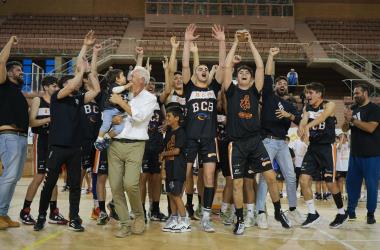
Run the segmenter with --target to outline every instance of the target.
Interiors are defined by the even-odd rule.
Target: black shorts
[[[94,141],[88,141],[82,144],[82,154],[81,161],[82,169],[89,171],[91,171],[92,168],[94,164],[95,154],[96,149],[95,148],[93,142]]]
[[[261,173],[272,169],[272,165],[268,154],[263,144],[260,136],[255,136],[238,140],[230,143],[229,148],[230,165],[231,175],[232,179],[247,178],[253,178],[256,173]]]
[[[212,138],[208,139],[188,139],[187,142],[186,153],[186,157],[187,163],[192,163],[194,162],[197,155],[198,154],[199,161],[202,163],[216,163],[217,161],[216,140],[215,138]]]
[[[313,181],[315,181],[320,182],[325,180],[324,177],[324,173],[326,172],[322,171],[318,171],[314,172],[312,176],[311,176]]]
[[[231,176],[228,160],[228,146],[229,142],[227,141],[218,141],[218,148],[219,162],[217,162],[217,169],[221,170],[224,177]]]
[[[181,195],[183,191],[184,182],[183,181],[173,180],[166,180],[166,192],[175,196]]]
[[[33,146],[34,160],[34,174],[45,174],[46,172],[47,161],[48,155],[48,135],[38,134],[34,134],[33,139],[34,148]]]
[[[322,177],[329,175],[333,176],[334,170],[334,152],[332,144],[311,144],[308,148],[303,160],[301,167],[301,174],[309,175],[315,178],[319,176],[324,175]]]
[[[145,173],[155,174],[159,174],[161,170],[159,160],[159,150],[155,149],[153,149],[145,148],[144,154],[142,162],[142,172]]]
[[[96,150],[95,151],[95,155],[93,163],[92,172],[95,174],[101,175],[103,174],[108,175],[108,161],[107,156],[108,158],[107,151],[107,150],[100,151]]]
[[[340,178],[346,178],[347,174],[347,171],[336,171],[336,174],[335,179],[338,180]]]

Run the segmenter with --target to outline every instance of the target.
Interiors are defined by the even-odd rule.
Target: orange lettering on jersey
[[[170,139],[167,144],[166,149],[166,151],[169,151],[174,150],[175,146],[175,135],[172,135]],[[169,156],[165,158],[167,159],[165,160],[174,160],[174,156]]]
[[[240,99],[240,106],[243,110],[247,110],[250,109],[250,100],[249,95],[245,95],[241,101]]]
[[[253,118],[253,115],[251,113],[245,112],[239,112],[238,114],[239,118],[244,119],[249,119]]]

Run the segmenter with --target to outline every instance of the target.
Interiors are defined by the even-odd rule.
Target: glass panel
[[[257,6],[253,5],[247,5],[247,15],[252,16],[256,16],[257,14]]]
[[[265,5],[260,5],[259,8],[259,15],[262,16],[269,16],[269,6]]]
[[[157,4],[147,4],[147,13],[150,14],[157,14]]]
[[[293,16],[293,6],[289,5],[287,5],[283,7],[283,16]]]
[[[169,14],[169,4],[159,4],[159,14]]]
[[[232,15],[233,12],[232,7],[231,5],[222,5],[222,15]]]
[[[272,5],[272,16],[282,16],[282,6],[278,5]]]
[[[183,7],[183,13],[189,15],[193,15],[194,13],[194,5],[192,4],[184,4]]]
[[[182,4],[174,4],[174,2],[171,6],[171,14],[176,14],[181,15],[182,13]]]

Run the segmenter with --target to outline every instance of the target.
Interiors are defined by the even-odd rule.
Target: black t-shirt
[[[163,145],[163,134],[159,131],[159,127],[163,125],[164,120],[164,116],[160,108],[158,102],[157,104],[154,111],[150,121],[148,125],[148,131],[149,139],[146,143],[145,147],[149,150],[150,149],[158,152],[162,151]]]
[[[108,90],[104,91],[105,96],[103,97],[104,99],[103,109],[111,109],[116,108],[120,110],[120,111],[124,113],[124,110],[118,105],[116,105],[110,102],[109,100],[112,94],[113,94],[112,90],[114,87],[118,87],[123,86],[116,83],[111,83],[107,89]],[[123,92],[119,93],[122,96],[123,100],[128,100],[129,95],[129,91],[125,90]]]
[[[252,136],[259,135],[260,131],[260,122],[258,108],[259,110],[259,103],[260,95],[254,85],[249,88],[250,89],[244,90],[240,89],[240,88],[232,83],[226,92],[227,102],[227,133],[229,137],[233,140],[244,138]]]
[[[44,119],[50,117],[50,104],[46,102],[44,98],[40,97],[39,96],[40,102],[40,106],[39,106],[37,114],[36,119]],[[49,133],[49,128],[50,124],[49,123],[36,127],[32,127],[31,129],[33,133],[41,135],[48,135]]]
[[[185,86],[184,91],[185,89],[186,101],[187,113],[185,126],[186,128],[187,138],[194,139],[207,139],[216,137],[217,111],[217,95],[220,89],[220,84],[215,80],[206,88],[202,88],[195,86],[191,79]]]
[[[180,154],[176,156],[170,157],[166,157],[165,160],[166,179],[170,181],[172,180],[185,181],[186,177],[186,165],[184,153],[185,146],[186,140],[186,135],[184,130],[180,127],[175,130],[171,130],[166,133],[164,143],[165,147],[165,151],[169,151],[179,147],[180,151]]]
[[[25,97],[21,91],[21,86],[12,82],[7,78],[5,82],[0,85],[0,126],[5,125],[10,125],[15,126],[23,132],[27,132],[28,130],[29,123],[28,104]]]
[[[351,149],[350,153],[354,156],[363,157],[369,157],[380,156],[380,107],[370,101],[367,105],[360,107],[357,105],[352,106],[351,108],[353,111],[353,116],[354,118],[364,122],[378,122],[379,124],[375,130],[372,134],[364,131],[360,129],[355,126],[351,126]]]
[[[185,92],[184,90],[182,94],[178,94],[174,89],[171,94],[168,97],[164,104],[166,109],[174,106],[180,107],[183,112],[183,115],[186,116],[186,99]]]
[[[270,135],[278,137],[285,139],[286,136],[291,125],[291,121],[287,118],[279,119],[277,118],[275,113],[277,109],[283,110],[296,116],[295,123],[299,124],[300,119],[300,115],[293,103],[286,100],[284,100],[274,93],[272,86],[273,85],[273,81],[271,76],[266,75],[265,78],[264,85],[262,93],[262,99],[263,103],[262,107],[261,118],[262,134],[265,136]]]
[[[81,146],[82,139],[81,118],[81,111],[83,107],[84,103],[84,94],[80,93],[76,95],[66,97],[62,99],[57,99],[58,90],[52,95],[51,99],[50,110],[51,118],[49,140],[49,145],[68,147],[77,147]]]
[[[218,117],[217,128],[217,139],[220,141],[227,141],[228,139],[226,127],[225,123],[226,121],[226,115],[220,112],[218,112],[217,119]]]
[[[84,142],[93,141],[95,141],[98,135],[100,127],[101,127],[102,121],[101,113],[99,108],[99,104],[101,100],[101,95],[98,95],[94,100],[88,103],[83,105],[81,109],[81,120],[82,138]]]
[[[336,118],[331,116],[329,116],[325,121],[309,129],[309,135],[310,144],[330,144],[334,143],[335,139],[335,130]],[[309,117],[308,122],[309,123],[315,119],[324,112],[325,105],[329,102],[327,101],[323,101],[317,108],[313,108],[310,104],[305,107]]]

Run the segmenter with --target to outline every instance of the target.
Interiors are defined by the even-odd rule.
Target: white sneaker
[[[180,233],[187,232],[191,232],[191,227],[190,223],[189,223],[187,218],[182,218],[174,227],[172,232]]]
[[[245,229],[246,228],[253,227],[255,224],[256,223],[254,215],[248,215],[248,213],[244,220]]]
[[[288,218],[292,221],[294,225],[301,225],[305,220],[306,219],[304,215],[303,215],[296,209],[297,210],[289,211],[288,214]]]
[[[268,225],[267,216],[265,213],[260,213],[262,214],[258,214],[257,219],[257,224],[260,229],[268,229]]]
[[[211,219],[206,219],[202,218],[201,223],[202,229],[206,232],[211,233],[215,232],[215,229],[214,229],[210,220]]]
[[[162,229],[162,231],[167,232],[175,232],[175,230],[174,230],[178,223],[178,217],[170,216],[166,223]]]

